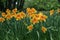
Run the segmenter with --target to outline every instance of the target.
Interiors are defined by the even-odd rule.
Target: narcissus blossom
[[[47,28],[43,26],[42,27],[41,29],[44,34],[47,30]]]
[[[27,29],[30,31],[34,30],[33,29],[33,25],[29,25],[28,27],[27,25]]]
[[[6,20],[4,18],[0,17],[0,22],[4,22]]]

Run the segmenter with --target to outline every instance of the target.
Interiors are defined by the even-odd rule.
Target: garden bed
[[[6,12],[1,12],[0,15],[0,40],[60,40],[60,30],[59,32],[60,28],[60,9],[56,10],[44,11],[37,11],[36,9],[32,8],[28,8],[27,7],[26,12],[21,11],[23,12],[19,12],[16,8],[12,10],[7,9]]]

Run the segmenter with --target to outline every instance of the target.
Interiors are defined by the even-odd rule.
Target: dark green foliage
[[[47,10],[47,11],[52,9],[56,9],[60,7],[60,5],[58,1],[59,0],[26,0],[25,3],[24,8],[31,7],[33,7],[40,11],[41,10]]]

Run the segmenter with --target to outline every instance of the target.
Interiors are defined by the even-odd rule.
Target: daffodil
[[[31,9],[29,8],[26,9],[27,13],[31,13]]]
[[[31,8],[27,8],[27,14],[29,17],[33,17],[37,11],[35,10],[37,9]]]
[[[24,12],[20,12],[18,13],[17,13],[15,17],[17,19],[15,20],[20,20],[24,18],[25,16],[26,18],[26,14]]]
[[[15,13],[11,13],[11,16],[15,18],[17,14]]]
[[[44,21],[45,22],[48,17],[48,16],[45,15],[41,13],[40,12],[39,17],[40,21]]]
[[[9,14],[10,14],[11,10],[7,9],[6,8],[6,13]]]
[[[47,29],[46,27],[45,28],[43,25],[41,29],[43,33],[46,33]]]
[[[4,17],[8,20],[10,20],[12,18],[11,14],[8,14]]]
[[[0,17],[0,22],[4,22],[6,20],[4,18]]]
[[[40,15],[39,14],[35,14],[34,17],[36,17],[38,21],[40,18],[39,19]]]
[[[33,13],[32,15],[32,13],[27,16],[32,18],[36,15]]]
[[[54,14],[54,10],[50,10],[50,15],[53,15]]]
[[[32,13],[36,13],[37,12],[35,8],[31,8],[32,12]]]
[[[17,8],[16,8],[11,11],[14,13],[18,12],[17,11]]]
[[[27,10],[26,10],[28,14],[32,14],[37,12],[36,9],[32,8],[27,8]]]
[[[6,13],[4,12],[2,12],[2,17],[5,17],[6,15]]]
[[[26,16],[26,15],[23,11],[21,12],[20,13],[21,18],[27,17]]]
[[[21,15],[20,14],[16,14],[16,16],[15,17],[17,21],[20,20],[21,20]]]
[[[34,17],[29,21],[34,24],[39,23],[38,19],[35,17]]]
[[[27,29],[30,31],[34,30],[33,29],[33,25],[29,25],[28,27],[27,25]]]

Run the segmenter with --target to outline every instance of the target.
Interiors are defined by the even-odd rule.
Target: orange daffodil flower
[[[6,14],[5,18],[8,20],[10,20],[12,18],[11,14]]]
[[[25,17],[26,17],[25,13],[23,12],[19,12],[21,13],[16,14],[15,18],[17,19],[15,20],[20,20],[24,18]]]
[[[16,14],[16,17],[15,15],[16,20],[21,20],[21,18],[20,14]]]
[[[31,8],[32,13],[36,13],[37,12],[35,8]]]
[[[17,9],[18,8],[16,8],[12,10],[11,16],[15,18],[17,14],[16,15]]]
[[[36,9],[32,8],[31,9],[29,8],[26,9],[28,16],[33,17],[36,12],[37,12]]]
[[[45,28],[43,25],[41,29],[43,33],[46,33],[47,29],[46,27]]]
[[[14,13],[18,12],[17,11],[17,8],[16,8],[11,11]]]
[[[1,16],[2,14],[2,18],[3,16],[5,19],[6,13],[4,12],[2,12]]]
[[[6,20],[4,18],[0,17],[0,22],[4,22]]]
[[[21,18],[27,17],[26,16],[26,14],[22,11],[21,13],[20,11]]]
[[[39,14],[34,14],[32,17],[33,18],[29,21],[33,24],[39,23]]]
[[[5,17],[8,21],[9,20],[12,18],[11,14],[11,10],[7,9],[6,11],[7,15],[6,13]]]
[[[42,23],[42,21],[46,22],[46,19],[49,17],[40,12],[39,14],[39,18]]]
[[[33,25],[29,25],[28,27],[27,25],[27,29],[30,31],[34,30],[33,29]]]
[[[50,10],[50,15],[53,15],[54,14],[54,10]]]
[[[36,9],[33,8],[29,9],[31,8],[27,8],[26,10],[28,14],[31,13],[36,13],[37,12]]]
[[[9,14],[10,14],[11,10],[7,9],[6,8],[6,13]]]
[[[34,17],[29,21],[33,24],[39,23],[38,19],[35,17]]]
[[[11,13],[11,16],[15,18],[15,16],[18,14],[15,13]]]

